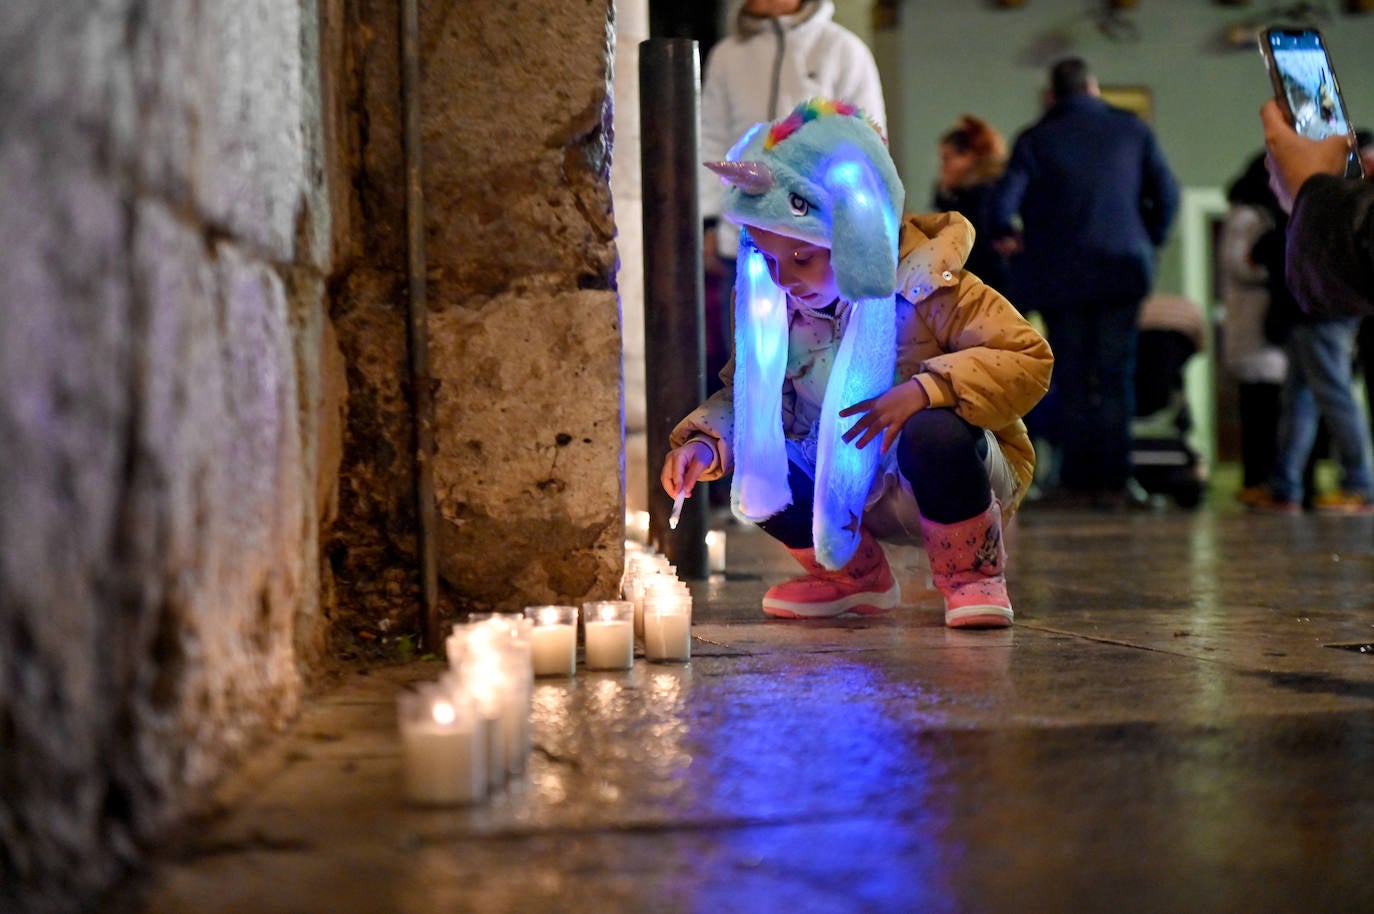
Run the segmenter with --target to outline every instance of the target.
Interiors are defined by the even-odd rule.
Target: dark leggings
[[[936,523],[949,524],[981,514],[991,502],[991,483],[984,463],[988,445],[983,429],[968,423],[949,408],[928,408],[916,413],[905,425],[897,449],[897,461],[900,472],[910,483],[923,517]],[[789,507],[759,524],[760,528],[790,548],[801,549],[812,546],[812,523],[814,483],[807,471],[793,463],[789,463],[789,482],[793,500]],[[868,447],[879,447],[879,441],[873,441]]]

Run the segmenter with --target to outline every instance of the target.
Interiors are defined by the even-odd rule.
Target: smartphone
[[[1320,32],[1315,28],[1272,27],[1260,32],[1259,43],[1276,99],[1299,134],[1314,139],[1321,139],[1333,135],[1345,135],[1349,146],[1346,177],[1362,177],[1363,173],[1353,126],[1350,122],[1326,45]]]

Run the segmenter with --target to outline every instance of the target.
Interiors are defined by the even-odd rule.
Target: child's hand
[[[929,405],[929,398],[919,381],[910,380],[893,387],[879,396],[855,404],[840,411],[839,417],[864,414],[842,437],[846,443],[861,435],[856,446],[862,449],[881,433],[883,437],[881,453],[886,454],[899,435],[906,422],[915,414]]]
[[[666,454],[660,478],[661,483],[669,496],[675,498],[684,491],[689,497],[698,479],[714,460],[714,455],[709,446],[702,441],[692,440]]]

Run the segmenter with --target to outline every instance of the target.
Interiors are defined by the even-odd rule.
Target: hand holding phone
[[[1363,177],[1355,135],[1323,37],[1317,29],[1270,27],[1259,35],[1260,51],[1266,64],[1276,100],[1297,133],[1310,139],[1319,140],[1334,135],[1344,135],[1347,144],[1346,177]]]
[[[1284,212],[1291,212],[1295,196],[1308,179],[1317,174],[1337,176],[1345,172],[1348,160],[1348,145],[1342,136],[1334,136],[1321,140],[1311,140],[1296,133],[1285,112],[1274,98],[1270,98],[1261,106],[1260,115],[1268,157],[1266,162],[1270,176],[1269,185]]]

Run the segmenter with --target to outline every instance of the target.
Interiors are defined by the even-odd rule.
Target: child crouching
[[[743,226],[734,305],[734,355],[720,375],[725,385],[673,429],[660,480],[671,496],[733,471],[731,502],[734,513],[782,542],[807,573],[765,593],[763,612],[788,619],[883,612],[897,605],[900,593],[878,539],[923,539],[951,627],[1006,627],[1014,617],[1005,582],[1002,524],[1015,511],[1033,475],[1035,456],[1021,417],[1046,393],[1053,361],[1048,344],[1005,298],[962,268],[974,238],[969,222],[956,213],[902,216],[904,191],[880,133],[860,112],[841,102],[813,99],[773,125],[758,125],[743,136],[723,163],[707,163],[725,179],[724,216]]]

